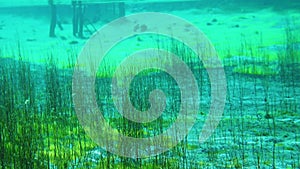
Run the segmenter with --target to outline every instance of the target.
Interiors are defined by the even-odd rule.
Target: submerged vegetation
[[[267,50],[260,48],[254,48],[245,41],[240,44],[239,56],[235,56],[228,50],[220,53],[223,60],[228,86],[228,95],[223,118],[213,135],[203,144],[199,144],[198,137],[209,109],[210,101],[210,84],[208,75],[201,62],[191,50],[178,41],[168,41],[161,37],[162,44],[151,46],[167,50],[179,56],[186,63],[195,76],[200,90],[199,95],[201,99],[197,122],[187,137],[171,150],[153,157],[135,159],[120,157],[110,153],[99,147],[88,137],[77,119],[72,99],[72,78],[74,63],[72,62],[74,55],[70,55],[69,64],[63,69],[58,67],[55,59],[50,55],[47,64],[40,65],[24,61],[24,55],[19,47],[13,59],[6,58],[6,53],[0,50],[0,168],[166,168],[247,168],[251,167],[262,168],[300,168],[300,116],[299,112],[300,80],[300,66],[299,62],[300,51],[296,47],[299,43],[299,36],[292,28],[292,24],[288,22],[284,34],[286,41],[283,50],[276,51],[276,59],[271,59]],[[137,109],[144,110],[149,109],[149,93],[155,89],[160,89],[165,93],[167,100],[166,108],[161,117],[152,122],[146,123],[135,123],[121,116],[115,108],[111,96],[111,89],[110,85],[113,72],[122,60],[111,60],[109,56],[100,66],[95,80],[98,105],[106,120],[114,128],[124,135],[138,138],[155,136],[163,132],[172,125],[177,116],[181,100],[179,87],[169,74],[155,69],[148,69],[141,72],[133,79],[130,88],[130,100],[121,97],[122,102],[131,102]],[[139,41],[138,49],[149,47],[142,44],[142,39],[147,37],[135,37]],[[167,60],[163,60],[164,64],[172,64]]]

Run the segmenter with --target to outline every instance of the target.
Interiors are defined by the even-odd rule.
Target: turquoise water
[[[56,1],[52,2],[15,0],[0,3],[0,168],[300,168],[300,116],[299,111],[300,83],[299,70],[300,41],[299,32],[300,24],[299,1],[252,1],[246,2],[238,0],[198,1],[101,1]]]

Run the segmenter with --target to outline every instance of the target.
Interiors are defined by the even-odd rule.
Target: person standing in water
[[[55,33],[55,29],[57,24],[58,26],[60,29],[61,30],[63,30],[63,28],[60,21],[56,18],[58,18],[57,15],[57,11],[56,6],[53,1],[54,0],[48,0],[48,4],[50,5],[51,15],[50,28],[49,35],[50,37],[54,37],[56,36]]]
[[[72,2],[73,10],[73,34],[76,38],[78,36],[79,38],[83,38],[83,27],[84,23],[83,18],[84,20],[83,15],[84,11],[82,10],[84,10],[83,5],[81,0],[77,1],[73,0]]]
[[[78,22],[79,26],[78,35],[79,38],[83,38],[83,25],[84,23],[83,18],[84,20],[83,15],[83,6],[81,1],[79,1],[78,4],[78,18],[79,24]]]
[[[53,1],[54,0],[48,0],[48,4],[50,5],[51,15],[50,27],[49,36],[51,37],[55,37],[55,29],[57,21],[56,10],[56,6]]]
[[[76,36],[77,36],[78,30],[78,16],[76,8],[77,8],[77,1],[73,0],[72,2],[73,10],[73,20],[72,18],[73,23],[72,21],[73,27],[73,35]]]

